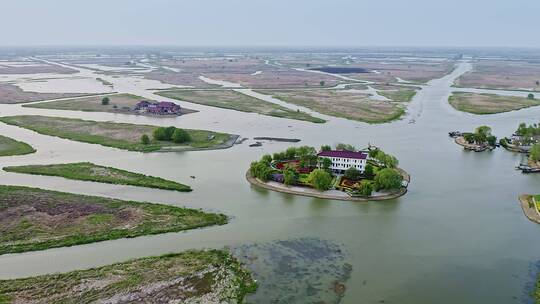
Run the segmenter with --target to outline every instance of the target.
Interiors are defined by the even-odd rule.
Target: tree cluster
[[[469,143],[483,144],[487,144],[491,146],[495,146],[497,139],[494,135],[491,134],[491,128],[487,126],[481,126],[477,128],[476,129],[474,133],[468,133],[464,134],[464,139]]]
[[[155,140],[162,141],[172,141],[176,143],[183,143],[192,141],[190,134],[186,131],[182,129],[172,126],[169,127],[162,127],[156,128],[153,132],[153,136]]]

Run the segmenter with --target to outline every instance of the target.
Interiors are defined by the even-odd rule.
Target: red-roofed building
[[[343,174],[345,170],[346,170],[352,167],[360,171],[360,172],[364,172],[368,157],[368,153],[361,151],[357,152],[349,151],[332,150],[328,151],[321,151],[318,155],[319,158],[326,158],[330,159],[332,163],[330,169],[334,172],[339,174]]]
[[[135,106],[135,110],[148,113],[162,115],[169,114],[167,115],[174,114],[178,115],[181,113],[181,109],[180,105],[178,105],[172,102],[167,102],[163,101],[159,102],[151,102],[143,100]]]

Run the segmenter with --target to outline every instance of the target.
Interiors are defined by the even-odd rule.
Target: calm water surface
[[[231,224],[194,231],[111,241],[67,248],[0,256],[0,278],[12,278],[92,267],[134,258],[194,248],[221,247],[299,238],[324,239],[343,246],[353,270],[342,303],[520,303],[526,302],[527,285],[532,281],[531,273],[540,257],[540,226],[528,221],[523,215],[517,200],[518,194],[540,192],[540,175],[521,175],[514,168],[521,156],[500,149],[484,153],[465,152],[446,135],[449,130],[470,130],[481,124],[490,125],[497,136],[510,135],[520,122],[536,122],[540,112],[538,107],[497,115],[477,116],[455,111],[447,103],[453,80],[471,67],[463,62],[451,75],[431,82],[414,98],[407,119],[389,124],[371,125],[334,118],[326,124],[314,124],[181,103],[200,112],[177,118],[153,118],[104,113],[90,113],[22,108],[18,105],[0,105],[0,116],[25,113],[138,123],[209,129],[239,134],[244,137],[267,136],[302,138],[301,144],[317,146],[345,142],[361,147],[374,144],[397,156],[401,166],[413,176],[408,194],[398,199],[384,202],[343,202],[293,196],[254,188],[244,180],[245,169],[263,154],[284,150],[289,144],[265,143],[263,147],[251,148],[245,143],[226,150],[197,152],[141,154],[44,136],[27,130],[0,124],[0,133],[29,143],[39,150],[36,154],[0,159],[0,165],[88,161],[172,179],[189,184],[195,189],[192,193],[184,193],[66,180],[61,178],[32,176],[0,172],[1,183],[36,187],[134,200],[150,201],[222,212],[232,217]],[[134,93],[150,98],[155,96],[144,88],[144,83],[125,78],[101,77],[115,83],[115,91]],[[91,75],[91,71],[83,70],[81,74]]]

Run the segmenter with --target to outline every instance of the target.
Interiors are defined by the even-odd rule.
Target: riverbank
[[[525,216],[530,220],[535,223],[540,224],[540,214],[536,206],[536,203],[533,195],[524,194],[519,196],[519,201]]]
[[[283,184],[275,182],[264,182],[254,177],[249,170],[246,173],[246,179],[251,184],[265,189],[283,193],[331,200],[352,201],[379,201],[395,199],[402,196],[407,193],[407,187],[402,187],[395,192],[377,196],[365,197],[356,197],[350,196],[346,193],[341,191],[333,190],[322,192],[311,188],[294,186],[287,186]],[[402,176],[404,181],[408,184],[410,181],[410,175],[401,169],[398,169]]]
[[[0,303],[133,303],[243,303],[246,295],[255,291],[257,287],[249,272],[228,252],[222,250],[192,251],[171,254],[155,257],[148,257],[91,269],[19,279],[0,281]]]

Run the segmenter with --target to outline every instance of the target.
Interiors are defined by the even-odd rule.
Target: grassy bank
[[[23,155],[33,153],[37,151],[29,145],[23,142],[17,141],[8,137],[0,136],[0,156],[4,156]]]
[[[525,97],[507,96],[491,94],[485,94],[458,92],[454,92],[449,98],[449,102],[456,110],[476,114],[493,114],[507,112],[524,108],[540,105],[540,99],[529,99]]]
[[[98,112],[120,113],[125,114],[140,114],[134,110],[137,103],[143,100],[148,100],[140,96],[122,93],[124,94],[118,94],[106,95],[109,100],[108,104],[102,104],[102,100],[105,96],[93,96],[89,97],[60,100],[45,102],[23,105],[25,107],[46,109],[69,110],[75,111]],[[182,109],[181,113],[184,114],[195,112],[191,110]],[[166,115],[152,115],[155,117],[171,117]],[[155,102],[153,100],[149,100],[150,101]]]
[[[279,105],[268,102],[231,90],[173,90],[157,92],[158,95],[179,100],[216,107],[235,110],[245,112],[250,112],[270,116],[307,121],[317,123],[324,123],[325,120],[314,117],[304,112],[296,111],[289,109]]]
[[[379,91],[378,90],[378,94],[387,98],[393,101],[394,102],[410,102],[412,99],[416,94],[416,90],[408,89],[397,89],[399,90]]]
[[[165,179],[127,171],[110,167],[106,167],[87,162],[81,163],[56,164],[46,165],[32,165],[20,166],[4,167],[4,171],[37,175],[58,176],[70,179],[107,183],[114,184],[119,184],[179,191],[187,192],[192,190],[189,186]]]
[[[32,130],[41,134],[59,137],[82,142],[95,144],[133,151],[148,152],[171,149],[184,150],[211,149],[222,148],[233,137],[229,134],[220,133],[202,130],[194,130],[186,129],[192,140],[186,143],[179,144],[169,141],[158,141],[153,139],[147,144],[141,143],[141,136],[145,134],[152,138],[152,133],[158,127],[147,125],[140,125],[123,123],[101,122],[86,120],[66,118],[28,115],[16,116],[0,117],[0,121],[9,124]]]
[[[228,253],[220,250],[210,250],[206,251],[191,251],[154,257],[141,258],[102,267],[59,274],[46,275],[21,279],[7,280],[0,280],[0,303],[25,303],[37,301],[41,303],[192,303],[242,303],[246,294],[255,291],[256,284],[249,273],[241,266],[239,262]]]
[[[170,232],[174,232],[208,226],[225,224],[227,220],[226,216],[221,214],[207,213],[197,210],[157,204],[128,201],[108,198],[73,194],[26,187],[10,186],[0,186],[0,254],[40,250],[57,247],[70,246],[107,240]]]

